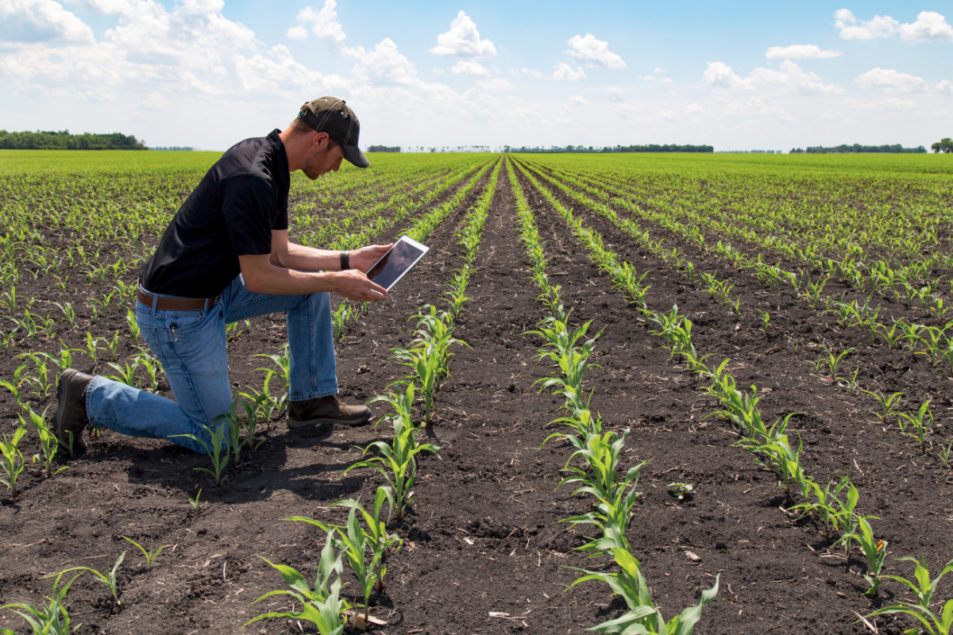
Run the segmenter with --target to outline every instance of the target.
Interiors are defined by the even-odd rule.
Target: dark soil
[[[283,520],[295,515],[342,523],[346,513],[331,505],[347,497],[369,502],[382,478],[368,468],[343,474],[370,441],[389,438],[388,425],[310,434],[293,432],[279,419],[218,487],[198,469],[209,461],[167,442],[129,438],[106,431],[58,475],[44,480],[35,466],[27,467],[21,496],[0,505],[0,532],[4,537],[0,601],[41,604],[52,588],[51,573],[84,565],[106,573],[123,551],[127,553],[119,572],[120,607],[89,573],[75,582],[66,602],[82,633],[234,633],[261,612],[295,608],[286,595],[251,603],[267,592],[288,587],[266,560],[294,567],[312,581],[325,536],[311,525]],[[625,610],[605,585],[590,581],[568,590],[579,568],[604,569],[612,564],[576,551],[590,530],[559,521],[588,511],[590,500],[558,486],[570,449],[564,441],[549,441],[560,400],[537,391],[534,382],[554,371],[535,357],[541,342],[529,333],[544,315],[517,232],[513,192],[503,171],[494,197],[465,307],[455,335],[469,345],[454,347],[450,376],[439,392],[432,430],[441,451],[421,458],[412,511],[392,528],[405,542],[388,560],[384,591],[373,597],[372,615],[387,623],[372,633],[578,633]],[[628,466],[647,460],[639,486],[642,496],[629,537],[664,617],[674,617],[720,577],[718,598],[704,609],[698,633],[861,633],[866,629],[857,617],[904,595],[901,585],[886,582],[878,599],[866,597],[862,556],[832,547],[812,520],[797,518],[776,478],[733,443],[738,437],[726,422],[710,414],[717,409],[700,380],[678,363],[638,312],[592,263],[559,216],[526,180],[520,180],[545,239],[549,274],[577,324],[593,319],[597,366],[588,375],[592,407],[613,430],[629,429],[625,453]],[[821,483],[848,474],[861,493],[859,507],[888,546],[887,572],[912,577],[912,566],[895,561],[900,555],[920,558],[935,575],[953,555],[953,470],[889,424],[880,423],[872,397],[816,370],[823,345],[858,348],[846,371],[859,367],[862,386],[933,398],[937,444],[949,442],[951,379],[924,359],[879,345],[858,331],[846,330],[804,302],[679,244],[699,269],[732,281],[744,297],[741,317],[592,213],[571,205],[619,256],[648,274],[649,304],[658,311],[675,305],[694,321],[695,346],[714,360],[728,358],[739,387],[757,384],[766,421],[794,412],[790,434],[801,434],[805,470]],[[383,304],[371,305],[338,343],[338,374],[346,398],[359,403],[381,394],[408,370],[390,358],[390,349],[409,344],[419,306],[440,303],[449,278],[462,261],[454,234],[468,210],[463,205],[428,241],[433,250]],[[238,391],[261,385],[263,360],[254,354],[278,352],[285,338],[281,318],[255,319],[230,345],[232,380]],[[289,620],[266,620],[244,630],[263,633],[300,632]],[[17,424],[15,403],[3,393],[0,424],[7,435]],[[147,546],[166,546],[151,568],[123,535]],[[694,483],[695,497],[680,502],[667,493],[669,482]],[[122,310],[95,324],[103,334],[125,328]],[[22,361],[12,356],[0,361],[0,377],[10,377]],[[880,618],[880,632],[897,632],[913,623]],[[0,627],[23,629],[24,621],[4,610]],[[758,308],[771,311],[770,329],[763,333]],[[17,289],[43,298],[47,288]],[[936,597],[953,596],[945,580]],[[136,343],[123,341],[125,355]]]

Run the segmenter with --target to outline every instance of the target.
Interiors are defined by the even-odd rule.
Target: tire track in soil
[[[565,223],[522,175],[521,183],[548,244],[552,270],[562,272],[566,279],[553,278],[553,283],[562,283],[567,306],[575,306],[574,317],[580,321],[595,316],[607,326],[595,349],[605,351],[597,360],[608,375],[640,372],[640,382],[603,382],[595,370],[589,377],[595,389],[591,405],[616,427],[631,426],[633,431],[626,444],[639,460],[650,459],[639,486],[646,493],[628,534],[635,554],[642,561],[654,598],[666,618],[697,602],[700,589],[711,587],[713,574],[721,573],[721,589],[715,601],[704,609],[699,632],[759,633],[822,622],[833,633],[860,633],[852,611],[866,611],[866,601],[858,589],[863,580],[849,574],[841,562],[819,558],[811,549],[820,539],[815,529],[792,522],[777,508],[784,498],[774,476],[758,467],[747,452],[730,446],[736,437],[723,422],[705,417],[716,408],[713,401],[704,396],[698,379],[671,360],[662,340],[649,331],[637,309],[631,307],[590,260]],[[607,245],[642,271],[649,268],[649,303],[656,306],[663,297],[694,317],[693,307],[708,308],[709,298],[669,276],[663,263],[649,264],[651,257],[609,233],[586,216],[586,222],[604,233]],[[697,493],[694,500],[678,504],[666,494],[666,485],[674,480],[694,483]],[[688,551],[702,558],[698,563],[689,558]],[[657,401],[647,403],[646,395],[657,397]],[[618,345],[608,338],[630,341]]]

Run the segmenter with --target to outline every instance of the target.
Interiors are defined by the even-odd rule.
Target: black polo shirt
[[[209,170],[175,215],[162,236],[156,250],[140,271],[140,282],[147,291],[186,297],[210,297],[221,293],[240,272],[238,256],[268,254],[271,250],[271,230],[288,229],[288,201],[290,174],[286,152],[277,129],[266,137],[247,139],[230,148]]]

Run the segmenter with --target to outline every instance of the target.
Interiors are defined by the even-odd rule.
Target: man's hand
[[[352,269],[356,269],[362,272],[366,272],[387,250],[391,248],[393,243],[383,245],[370,245],[349,252],[349,261]]]
[[[363,271],[352,268],[344,271],[336,272],[328,272],[324,274],[333,278],[336,287],[335,291],[346,298],[357,301],[382,301],[386,298],[388,293],[384,288],[370,280]],[[369,267],[374,261],[367,265]]]

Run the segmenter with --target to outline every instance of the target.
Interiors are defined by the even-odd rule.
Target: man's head
[[[304,104],[299,111],[297,120],[314,131],[327,133],[331,140],[340,145],[344,158],[356,166],[363,168],[369,166],[369,162],[358,147],[359,131],[359,121],[355,114],[346,104],[344,100],[328,96],[324,96]]]

